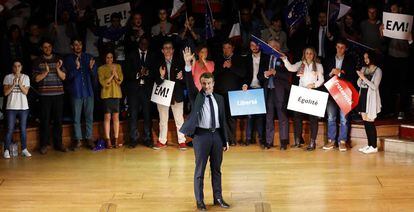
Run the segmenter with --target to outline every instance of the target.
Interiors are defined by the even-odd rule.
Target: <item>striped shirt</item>
[[[52,59],[47,59],[42,56],[35,60],[33,68],[34,68],[33,72],[33,76],[35,79],[37,75],[41,74],[46,71],[46,68],[45,63],[47,63],[49,67],[49,74],[42,80],[37,83],[38,85],[38,91],[41,96],[49,96],[60,95],[64,94],[63,82],[59,77],[57,73],[56,66],[60,58],[56,57],[58,56],[53,55]],[[62,65],[61,69],[64,73],[66,71]]]

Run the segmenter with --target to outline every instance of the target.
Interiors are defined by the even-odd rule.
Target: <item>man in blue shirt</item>
[[[82,43],[81,39],[76,38],[71,40],[71,46],[73,53],[67,56],[64,63],[67,71],[67,80],[72,102],[72,109],[74,124],[74,142],[72,148],[73,151],[81,146],[82,133],[81,126],[81,114],[83,109],[86,125],[86,131],[85,138],[88,145],[92,150],[94,147],[94,143],[92,139],[93,119],[94,98],[93,89],[93,82],[95,82],[97,70],[94,58],[90,55],[82,52],[83,43]]]

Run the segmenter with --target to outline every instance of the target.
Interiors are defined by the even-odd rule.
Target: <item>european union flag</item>
[[[206,3],[205,10],[206,8],[205,15],[205,38],[208,39],[213,37],[214,36],[213,23],[213,19],[212,12],[209,1],[207,0],[205,0],[205,5]]]
[[[286,7],[285,12],[285,21],[287,26],[291,29],[296,25],[300,23],[305,18],[308,13],[308,9],[307,0],[294,0]]]
[[[281,54],[280,53],[265,42],[257,37],[253,35],[251,35],[252,37],[252,41],[256,43],[260,48],[262,52],[269,55],[273,55],[277,58],[280,58]]]

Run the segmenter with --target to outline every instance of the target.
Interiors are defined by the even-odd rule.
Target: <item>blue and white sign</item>
[[[263,89],[250,89],[252,90],[242,91],[243,90],[237,91],[232,91],[228,92],[229,102],[231,114],[233,116],[247,115],[260,114],[264,114],[266,113],[266,109]]]

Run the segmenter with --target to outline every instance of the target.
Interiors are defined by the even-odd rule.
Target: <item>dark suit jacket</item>
[[[325,36],[325,57],[329,57],[331,55],[335,52],[335,39],[337,39],[337,31],[338,33],[337,27],[334,26],[336,25],[330,24],[329,27],[329,31],[333,37],[333,39],[332,41],[327,38],[327,36]],[[314,26],[307,36],[309,36],[308,45],[309,45],[313,46],[318,54],[319,54],[319,30],[320,26],[318,25],[316,26]]]
[[[170,81],[174,81],[175,83],[172,100],[171,99],[172,103],[177,102],[183,102],[184,100],[184,95],[185,79],[184,81],[185,74],[184,65],[185,67],[184,61],[183,59],[175,55],[174,54],[172,61],[170,72]],[[164,57],[162,57],[157,64],[156,68],[155,81],[157,85],[159,85],[163,83],[164,79],[161,79],[160,73],[159,72],[159,68],[162,66],[166,68],[166,63]],[[180,71],[182,71],[183,77],[184,78],[180,80],[175,78]],[[168,71],[166,71],[166,74],[165,79],[167,79]]]
[[[355,61],[351,56],[346,54],[343,61],[341,69],[341,70],[345,71],[339,77],[350,82],[356,87],[358,85],[356,85],[358,77],[356,73],[355,67],[356,65]],[[325,62],[324,67],[324,74],[325,82],[329,80],[332,76],[328,76],[332,69],[336,67],[336,60],[334,55],[333,57],[329,57]]]
[[[277,60],[277,64],[275,68],[276,72],[276,74],[273,78],[274,86],[276,87],[272,90],[277,93],[276,97],[278,102],[284,102],[287,94],[288,94],[289,90],[289,82],[291,74],[286,68],[284,65],[283,61],[279,58]],[[267,71],[269,67],[269,55],[267,58],[267,65],[264,69],[259,69],[259,72],[257,76],[261,84],[264,89],[265,98],[267,99],[268,91],[269,93],[270,89],[267,89],[269,82],[270,78],[266,79],[264,76],[264,71]]]
[[[136,91],[139,86],[139,82],[136,78],[137,72],[141,70],[141,69],[144,64],[146,68],[149,69],[149,75],[147,76],[141,77],[145,80],[145,84],[144,87],[146,91],[147,92],[151,92],[153,87],[155,74],[160,71],[155,66],[156,58],[154,53],[150,51],[147,51],[147,54],[145,59],[145,63],[141,60],[141,56],[138,50],[136,50],[131,52],[128,55],[126,63],[126,68],[124,74],[125,80],[127,84],[128,88],[128,90],[132,92]]]
[[[250,84],[253,78],[253,62],[252,55],[251,53],[247,55],[245,59],[246,73],[245,77],[243,81],[243,84],[247,84],[249,87],[250,89]],[[268,69],[269,65],[269,56],[263,53],[261,53],[259,65],[259,69],[258,73],[263,73]],[[263,82],[259,80],[260,81],[260,85],[263,86]]]
[[[187,119],[184,123],[180,129],[180,132],[190,137],[194,137],[196,130],[197,127],[199,114],[205,101],[205,96],[203,92],[199,92],[196,98],[193,109]],[[221,95],[214,93],[213,92],[214,97],[217,102],[219,110],[219,120],[220,126],[219,130],[220,134],[222,137],[223,147],[227,146],[228,137],[227,133],[228,127],[226,120],[225,107],[224,103],[224,99]]]
[[[245,70],[243,61],[241,57],[235,54],[231,58],[232,65],[231,68],[223,68],[224,61],[226,61],[223,56],[218,59],[215,63],[215,71],[213,72],[215,79],[215,91],[220,94],[227,95],[227,91],[239,90],[241,89],[243,80],[245,76]]]

